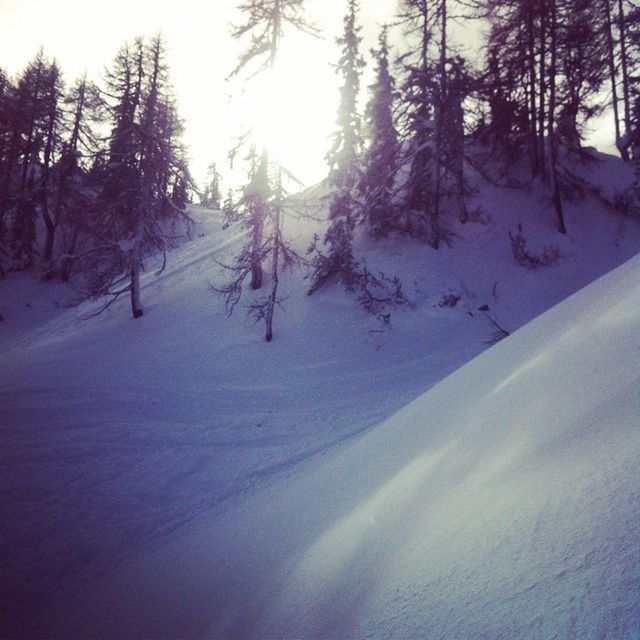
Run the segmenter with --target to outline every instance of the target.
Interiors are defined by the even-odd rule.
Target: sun
[[[285,169],[307,185],[317,182],[327,175],[327,167],[325,161],[338,103],[338,84],[332,68],[323,56],[307,55],[304,46],[293,43],[283,47],[275,68],[258,75],[252,79],[244,97],[247,125],[253,132],[253,138],[258,146],[265,145],[271,156]]]

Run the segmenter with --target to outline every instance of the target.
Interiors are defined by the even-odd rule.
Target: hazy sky
[[[331,64],[336,61],[335,37],[341,29],[346,0],[308,0],[308,15],[323,31],[322,39],[298,35],[286,35],[280,59],[280,72],[273,86],[253,89],[243,96],[240,82],[226,83],[225,78],[235,65],[239,46],[228,37],[229,22],[234,19],[235,0],[0,0],[0,65],[13,74],[20,71],[42,44],[48,55],[58,60],[69,82],[86,70],[91,78],[98,79],[122,43],[139,35],[150,35],[160,31],[165,34],[170,51],[171,76],[178,96],[180,112],[187,122],[186,140],[190,149],[195,177],[201,180],[208,164],[217,160],[223,173],[227,151],[245,124],[258,125],[282,162],[305,182],[311,183],[323,177],[326,171],[323,159],[328,147],[327,139],[333,130],[338,100],[338,80]],[[378,25],[389,19],[396,7],[396,0],[364,0],[361,20],[365,29],[365,52],[374,44]]]

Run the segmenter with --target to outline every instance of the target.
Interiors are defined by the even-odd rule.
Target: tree
[[[360,208],[357,198],[357,188],[360,181],[361,169],[360,164],[362,147],[361,122],[357,104],[360,87],[360,76],[365,63],[359,50],[362,39],[360,35],[361,28],[357,21],[359,6],[358,0],[348,0],[348,9],[343,22],[343,35],[336,40],[341,49],[341,55],[336,70],[343,79],[337,121],[337,130],[334,136],[333,145],[327,157],[330,168],[329,181],[333,191],[329,211],[329,226],[323,243],[329,247],[326,255],[318,251],[314,260],[311,293],[331,279],[337,278],[347,290],[353,290],[357,279],[353,247],[353,234]]]
[[[412,42],[411,50],[401,57],[405,73],[405,80],[402,87],[402,124],[401,135],[404,152],[403,163],[408,169],[401,193],[400,210],[404,230],[412,236],[425,237],[431,246],[437,248],[448,237],[441,225],[436,189],[436,173],[434,169],[434,119],[436,74],[430,61],[430,51],[433,23],[437,16],[431,9],[431,3],[426,0],[402,0],[401,7],[400,23],[404,28],[407,39]]]
[[[395,84],[389,68],[388,27],[384,26],[379,37],[379,49],[373,53],[377,60],[376,81],[371,87],[371,97],[366,110],[366,124],[368,144],[363,159],[363,171],[359,186],[362,198],[363,213],[374,235],[379,236],[387,233],[396,225],[393,198],[400,148],[394,120]]]
[[[208,167],[207,176],[207,183],[202,198],[202,204],[207,207],[217,210],[221,208],[221,202],[222,198],[220,182],[221,177],[214,162]]]
[[[232,29],[231,36],[237,39],[249,39],[249,44],[229,77],[233,77],[249,69],[252,76],[262,72],[273,74],[275,67],[285,26],[289,26],[305,32],[314,34],[318,32],[304,18],[304,0],[247,0],[237,7],[244,17],[244,22]],[[261,248],[263,243],[262,233],[265,222],[264,217],[269,209],[265,201],[260,204],[256,202],[252,214],[251,226],[252,258],[252,271],[251,288],[256,290],[262,287],[262,258],[264,254]],[[268,169],[269,163],[268,153],[266,147],[261,151],[264,157],[263,166]],[[275,185],[282,184],[281,179],[277,179]],[[280,212],[275,212],[271,209],[272,215],[280,215]],[[281,193],[276,200],[282,201]],[[268,178],[262,184],[268,183]]]
[[[100,176],[101,187],[90,225],[95,244],[93,269],[88,288],[94,296],[111,295],[105,307],[127,292],[130,296],[133,318],[140,318],[143,314],[140,298],[140,277],[147,253],[165,250],[165,240],[160,222],[165,216],[182,217],[186,215],[170,198],[176,184],[190,182],[179,139],[182,129],[171,94],[162,36],[156,36],[146,47],[141,38],[135,41],[133,48],[125,46],[117,54],[112,70],[108,73],[105,105],[112,122],[112,132],[109,140],[108,161]]]
[[[13,98],[11,110],[6,144],[8,148],[1,188],[2,200],[2,218],[7,212],[11,214],[11,251],[15,269],[28,268],[34,263],[37,252],[36,239],[36,220],[39,206],[46,225],[47,233],[52,234],[48,206],[50,169],[58,146],[59,104],[62,90],[59,70],[56,64],[47,61],[41,49],[19,78]]]
[[[250,205],[246,223],[249,227],[249,245],[243,248],[231,269],[233,275],[231,281],[222,287],[214,289],[226,297],[228,309],[232,310],[241,295],[243,283],[249,273],[251,274],[251,289],[256,290],[263,286],[263,262],[268,256],[271,260],[271,291],[265,299],[256,301],[251,308],[258,319],[265,319],[265,336],[267,343],[273,339],[273,320],[275,307],[278,303],[279,272],[280,266],[289,264],[289,250],[282,236],[282,204],[284,200],[282,169],[279,164],[270,161],[268,151],[265,146],[261,152],[259,161],[254,157],[249,183]],[[305,19],[303,11],[304,0],[248,0],[238,6],[246,21],[232,29],[232,36],[238,39],[250,38],[250,43],[240,58],[230,77],[252,68],[254,75],[263,72],[273,75],[275,70],[285,27],[289,26],[308,33],[318,33]]]
[[[51,214],[49,204],[51,193],[51,180],[52,166],[55,154],[59,151],[60,143],[61,110],[60,105],[62,97],[62,90],[59,69],[55,63],[49,68],[45,84],[45,92],[43,96],[43,106],[45,113],[42,124],[43,130],[44,145],[37,196],[45,226],[46,237],[41,258],[45,271],[49,269],[53,254],[55,233],[57,226]]]
[[[9,209],[8,195],[8,189],[11,178],[12,166],[16,159],[17,150],[15,144],[11,123],[14,117],[14,106],[15,88],[4,70],[0,67],[0,276],[4,272],[2,256],[6,251],[5,245],[7,233],[5,222],[5,212]]]
[[[99,129],[103,119],[102,104],[98,87],[83,76],[77,80],[65,100],[63,111],[63,141],[56,169],[53,191],[53,221],[55,226],[62,228],[62,256],[51,262],[46,272],[47,277],[53,277],[58,271],[62,281],[68,281],[71,276],[77,250],[82,236],[87,236],[88,217],[86,212],[91,210],[97,195],[96,179],[102,151],[100,141],[95,132]]]

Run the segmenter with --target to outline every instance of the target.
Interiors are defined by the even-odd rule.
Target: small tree
[[[202,204],[207,207],[217,210],[221,209],[221,204],[222,198],[220,181],[221,177],[217,169],[217,165],[213,162],[208,168],[206,186],[202,198]]]

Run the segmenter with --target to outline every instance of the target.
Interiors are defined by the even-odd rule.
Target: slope
[[[133,564],[104,578],[75,600],[56,607],[45,623],[49,634],[98,637],[511,638],[636,638],[640,630],[639,555],[640,359],[640,258],[635,259],[550,311],[477,358],[355,442],[291,471],[285,478],[233,505],[217,518],[202,520],[188,535],[140,557]]]
[[[358,240],[372,270],[401,275],[415,309],[395,308],[389,328],[363,313],[351,299],[333,287],[308,298],[299,270],[283,278],[284,312],[276,317],[276,341],[268,346],[241,308],[231,320],[208,286],[224,277],[216,261],[228,261],[242,235],[237,229],[222,230],[218,213],[196,209],[200,222],[195,239],[172,251],[164,274],[145,273],[143,297],[147,312],[141,321],[130,320],[126,299],[98,317],[89,317],[102,302],[90,302],[69,310],[63,305],[70,292],[17,274],[0,282],[0,434],[1,584],[1,632],[10,637],[31,634],[50,605],[64,601],[107,573],[136,563],[137,557],[184,537],[203,518],[214,518],[223,535],[222,514],[298,469],[308,469],[380,423],[487,348],[493,332],[492,318],[511,332],[639,251],[640,231],[636,222],[610,214],[592,197],[566,204],[569,233],[565,238],[553,233],[553,213],[542,192],[488,187],[478,192],[476,203],[484,212],[475,222],[456,226],[453,246],[434,252],[420,242],[391,237],[374,244],[365,235]],[[508,234],[521,222],[533,252],[552,241],[561,254],[555,264],[533,271],[514,264]],[[293,217],[285,220],[287,231],[303,248],[315,227]],[[188,626],[176,606],[174,636],[184,636]],[[620,163],[608,158],[598,165],[605,175],[620,169]],[[212,620],[207,607],[195,625],[202,631]],[[239,571],[243,561],[236,555],[228,570]],[[169,573],[181,566],[177,558]]]

